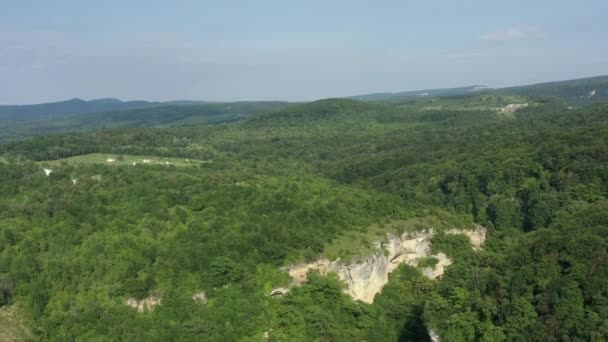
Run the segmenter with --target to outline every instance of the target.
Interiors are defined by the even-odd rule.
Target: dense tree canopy
[[[507,117],[492,109],[502,97],[481,95],[474,97],[442,99],[414,101],[371,104],[337,99],[290,107],[236,123],[159,129],[127,128],[45,136],[1,146],[0,173],[0,306],[22,305],[36,336],[46,340],[187,340],[256,341],[265,337],[272,341],[310,340],[333,341],[416,341],[428,339],[428,328],[438,333],[444,341],[559,340],[602,340],[608,338],[608,167],[608,105],[571,109],[555,99],[528,99],[530,106]],[[344,285],[334,276],[311,275],[307,283],[278,298],[269,296],[272,288],[290,285],[282,266],[315,259],[340,236],[401,219],[434,216],[448,223],[463,217],[489,228],[489,235],[483,250],[474,252],[460,237],[437,235],[432,247],[447,254],[454,262],[440,280],[427,280],[417,268],[401,265],[372,304],[356,302],[342,292]],[[68,162],[60,159],[91,153],[189,158],[206,162],[184,167],[169,165],[120,165]],[[141,313],[124,304],[127,299],[139,300],[160,297],[162,304]],[[204,291],[204,303],[191,297]],[[42,168],[54,170],[47,177]]]

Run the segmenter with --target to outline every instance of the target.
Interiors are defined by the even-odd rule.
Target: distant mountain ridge
[[[560,98],[567,106],[580,107],[608,101],[608,75],[595,77],[494,89],[481,85],[452,88],[428,89],[390,93],[377,93],[353,96],[340,99],[327,99],[306,103],[293,103],[273,101],[231,102],[212,102],[185,100],[162,102],[138,101],[123,101],[113,98],[104,98],[92,100],[72,99],[58,102],[26,105],[0,105],[0,122],[4,128],[0,135],[0,143],[46,134],[105,128],[134,127],[167,127],[185,125],[217,124],[250,118],[254,119],[249,124],[262,126],[271,125],[288,125],[296,121],[300,124],[308,123],[319,119],[332,120],[343,117],[354,117],[370,109],[365,102],[383,102],[388,105],[398,104],[402,101],[422,99],[416,102],[431,102],[440,98],[474,97],[515,95],[523,102],[533,102],[543,98]]]
[[[608,75],[592,77],[503,88],[492,88],[482,85],[475,85],[451,88],[427,89],[397,92],[382,92],[350,96],[344,98],[361,101],[387,101],[439,96],[463,96],[483,92],[541,97],[556,97],[560,98],[569,104],[577,106],[608,101]],[[145,108],[170,105],[219,104],[225,104],[229,102],[211,102],[187,100],[182,100],[162,102],[141,101],[123,101],[113,98],[105,98],[90,100],[76,98],[68,100],[48,103],[21,105],[0,105],[0,120],[21,121],[29,121],[41,119],[52,119],[68,115],[79,114],[98,113]],[[260,103],[265,101],[256,101]]]
[[[557,97],[574,106],[578,106],[591,104],[608,101],[608,76],[597,76],[570,80],[546,82],[535,84],[501,88],[492,88],[481,85],[439,89],[427,89],[390,93],[392,92],[375,93],[352,96],[346,98],[362,101],[381,101],[402,100],[430,96],[457,96],[472,95],[478,92],[485,92],[503,95],[518,95],[538,97]]]
[[[104,128],[149,127],[166,127],[188,125],[218,124],[240,120],[258,114],[271,112],[289,105],[285,102],[244,102],[218,103],[191,101],[179,101],[156,103],[141,101],[125,102],[103,99],[102,100],[86,101],[89,112],[32,116],[22,116],[18,119],[12,119],[0,116],[0,122],[5,130],[0,131],[0,144],[9,141],[35,136],[74,131],[92,130]],[[100,108],[106,108],[108,104],[117,104],[108,110],[100,110]],[[35,111],[28,114],[37,114]]]
[[[11,120],[15,121],[32,120],[42,118],[49,118],[72,114],[82,114],[141,108],[153,106],[160,104],[159,102],[137,101],[123,101],[113,98],[106,98],[90,100],[89,101],[77,98],[68,100],[48,103],[25,105],[0,105],[0,120]]]
[[[394,93],[388,92],[374,93],[346,97],[350,99],[362,101],[379,101],[394,100],[430,96],[444,96],[463,95],[489,89],[487,86],[481,85],[471,85],[473,86],[468,86],[452,88],[426,89],[410,91],[396,92]]]
[[[497,89],[496,91],[500,93],[530,96],[547,97],[556,97],[560,98],[571,105],[578,106],[603,102],[608,101],[608,76],[598,76],[592,77],[561,81],[547,82],[536,84]]]

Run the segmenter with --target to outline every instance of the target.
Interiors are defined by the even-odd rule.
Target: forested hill
[[[183,101],[174,103],[153,105],[149,103],[142,108],[106,111],[90,113],[67,114],[44,118],[40,117],[30,120],[2,120],[6,129],[0,132],[0,143],[53,133],[87,131],[103,128],[134,127],[162,127],[201,124],[214,124],[235,121],[261,113],[271,112],[288,104],[284,102],[245,102],[223,103],[201,103]]]
[[[608,101],[608,76],[597,76],[599,77],[584,78],[580,79],[563,81],[542,83],[538,84],[499,89],[500,93],[542,97],[557,97],[562,99],[571,105],[576,106],[580,106],[604,102]]]
[[[286,123],[293,119],[302,120],[319,111],[316,115],[338,116],[354,109],[355,104],[340,101],[353,100],[372,103],[381,107],[384,116],[390,115],[389,110],[399,104],[411,105],[414,101],[439,110],[470,108],[471,102],[464,104],[458,100],[469,98],[468,100],[489,99],[493,96],[506,100],[509,96],[519,97],[522,102],[526,98],[534,98],[534,101],[544,101],[550,98],[558,98],[575,107],[590,105],[608,100],[608,76],[601,76],[576,80],[544,83],[518,87],[492,89],[481,86],[423,90],[394,93],[379,93],[356,96],[344,99],[323,100],[311,103],[310,112],[294,103],[280,102],[236,102],[230,103],[189,101],[157,102],[135,101],[122,101],[114,99],[102,99],[87,101],[79,99],[43,104],[15,106],[0,106],[0,120],[5,128],[0,133],[0,143],[53,133],[85,131],[103,128],[136,127],[167,127],[185,125],[212,124],[236,121],[260,114],[268,114],[257,122],[270,121],[274,124],[277,120]],[[488,107],[497,103],[492,100],[485,104],[487,109],[500,109]],[[456,99],[452,106],[444,100]],[[477,103],[476,108],[481,109],[483,103]],[[277,115],[274,111],[282,111],[284,115]],[[433,104],[438,97],[441,101]],[[368,106],[367,110],[377,110]],[[318,104],[328,103],[327,107]],[[329,108],[336,105],[341,108]]]
[[[325,99],[303,104],[296,104],[279,109],[278,110],[251,117],[246,123],[247,126],[272,126],[301,124],[310,123],[336,123],[360,119],[365,120],[372,118],[381,111],[386,112],[391,110],[391,106],[387,106],[380,104],[371,104],[348,99]]]
[[[139,108],[147,107],[159,104],[154,102],[140,101],[121,101],[113,98],[92,100],[88,101],[76,98],[70,100],[40,104],[24,105],[0,105],[0,120],[12,120],[27,121],[37,119],[45,119],[73,114],[80,114]]]
[[[363,95],[358,95],[349,97],[350,99],[362,101],[375,101],[398,100],[421,97],[432,96],[449,96],[470,94],[479,91],[488,89],[486,86],[477,85],[473,86],[469,86],[452,88],[436,89],[425,89],[412,91],[396,92],[394,93],[388,92],[367,94]]]
[[[399,101],[403,100],[437,96],[440,97],[448,97],[474,95],[480,92],[485,94],[506,95],[516,95],[543,98],[548,98],[553,97],[558,98],[566,102],[572,106],[583,106],[608,101],[608,76],[593,77],[562,81],[541,83],[537,84],[503,88],[489,88],[485,86],[471,86],[454,88],[438,89],[430,89],[391,93],[376,93],[349,97],[352,99],[372,102],[383,101]]]
[[[430,331],[445,341],[599,341],[608,339],[608,186],[608,103],[570,109],[563,101],[532,96],[485,94],[382,103],[364,103],[339,98],[283,107],[228,124],[157,128],[134,127],[50,135],[0,145],[0,329],[14,326],[4,312],[19,316],[20,328],[40,340],[253,341],[428,341]],[[383,256],[387,234],[437,232],[430,240],[432,253],[451,261],[440,277],[429,278],[423,271],[437,268],[440,258],[428,257],[397,267],[372,303],[353,300],[338,274],[310,272],[299,287],[287,272],[294,266],[330,258],[365,263],[373,256]],[[452,229],[470,230],[481,226],[488,232],[482,248],[474,250],[465,236],[447,234]],[[526,104],[515,111],[510,104]]]

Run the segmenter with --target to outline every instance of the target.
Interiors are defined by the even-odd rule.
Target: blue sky
[[[384,91],[398,91],[480,84],[496,87],[608,74],[608,0],[567,1],[463,1],[329,1],[263,1],[164,1],[0,0],[0,104],[35,103],[77,97],[86,98],[114,97],[125,99],[165,100],[184,99],[225,101],[240,100],[309,100]]]

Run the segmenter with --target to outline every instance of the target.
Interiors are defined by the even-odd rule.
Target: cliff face
[[[406,233],[400,236],[392,235],[387,235],[387,242],[375,242],[376,252],[364,259],[346,263],[339,260],[331,261],[327,259],[321,259],[311,263],[291,266],[288,270],[294,284],[298,285],[306,281],[308,270],[316,270],[322,275],[331,272],[335,272],[339,278],[347,284],[347,293],[354,299],[368,303],[372,303],[376,294],[380,292],[388,280],[388,275],[403,263],[416,267],[422,259],[430,257],[437,259],[437,264],[433,267],[426,267],[422,270],[424,275],[432,279],[440,277],[452,261],[443,253],[431,254],[431,239],[436,233],[432,230],[424,232]],[[451,229],[445,233],[450,234],[459,234],[467,236],[471,242],[473,248],[479,249],[485,240],[485,228],[478,226],[474,231]]]

